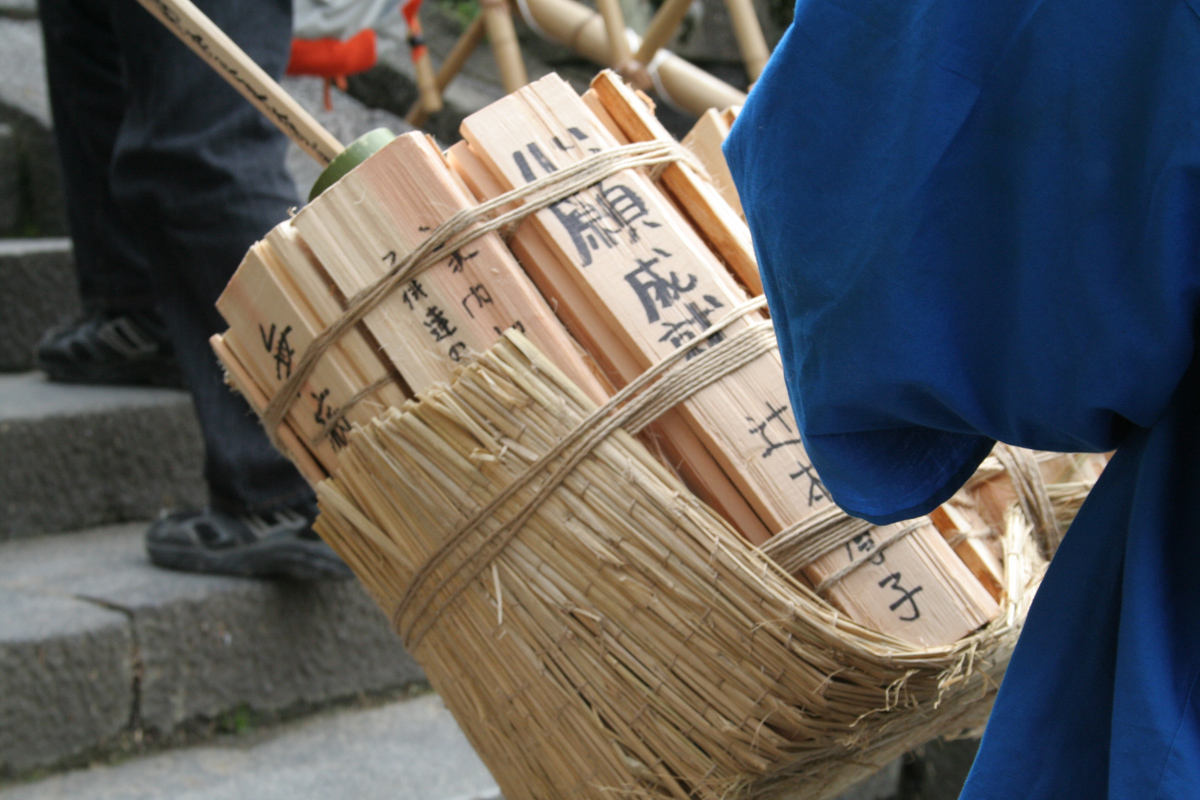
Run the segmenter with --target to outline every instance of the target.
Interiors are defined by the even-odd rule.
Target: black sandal
[[[259,515],[232,515],[210,508],[200,512],[185,512],[170,514],[152,523],[146,535],[146,546],[151,562],[161,567],[188,572],[254,577],[280,577],[298,580],[339,579],[351,577],[352,572],[327,544],[320,540],[311,527],[312,516],[291,508]]]
[[[35,364],[54,382],[78,384],[126,385],[144,385],[175,388],[182,388],[182,379],[177,359],[168,340],[164,326],[155,313],[148,311],[124,313],[95,312],[47,331],[34,351]]]

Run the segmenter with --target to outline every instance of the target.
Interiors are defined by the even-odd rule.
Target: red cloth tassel
[[[345,77],[365,71],[377,63],[376,39],[375,32],[370,29],[365,29],[349,39],[344,41],[332,38],[313,40],[293,39],[289,64],[285,73],[289,75],[322,77],[325,82],[325,106],[328,111],[332,109],[329,91],[330,83],[336,83],[343,91],[346,86]]]

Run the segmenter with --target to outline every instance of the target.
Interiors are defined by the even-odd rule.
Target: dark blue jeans
[[[80,290],[86,308],[122,311],[156,308],[163,317],[197,410],[207,450],[205,472],[214,506],[230,511],[265,511],[311,498],[310,489],[292,466],[272,448],[252,411],[224,384],[222,372],[207,342],[209,336],[226,328],[213,305],[251,244],[286,217],[288,208],[300,204],[284,162],[286,139],[207,65],[134,0],[39,0],[51,101]],[[198,0],[197,5],[272,75],[280,76],[287,62],[291,36],[291,0]]]

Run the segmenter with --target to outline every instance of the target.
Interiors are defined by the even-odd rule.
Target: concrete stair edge
[[[166,508],[196,508],[206,503],[207,491],[202,475],[203,445],[189,395],[177,390],[124,387],[68,386],[50,383],[39,372],[0,376],[0,542],[133,519],[150,519]]]
[[[73,250],[70,239],[63,237],[0,239],[0,326],[0,372],[24,372],[33,368],[33,349],[45,331],[62,320],[78,315],[81,308],[74,270]]]
[[[392,632],[385,618],[355,581],[295,583],[172,573],[151,566],[143,553],[144,523],[0,544],[0,601],[8,613],[0,616],[0,668],[6,690],[0,693],[0,777],[12,778],[55,767],[76,766],[103,755],[137,750],[153,742],[164,742],[232,713],[288,716],[357,696],[391,692],[425,679]]]

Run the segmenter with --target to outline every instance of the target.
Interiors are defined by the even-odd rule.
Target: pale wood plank
[[[710,178],[728,204],[744,221],[745,213],[728,165],[723,154],[722,145],[729,132],[730,126],[724,115],[713,108],[702,115],[686,136],[682,139],[681,144],[695,155],[704,166]]]
[[[490,346],[504,329],[518,323],[535,343],[598,403],[606,396],[605,389],[580,357],[577,348],[496,234],[487,234],[410,281],[362,321],[413,391],[453,379],[456,364]],[[451,175],[440,153],[420,134],[399,137],[297,214],[291,223],[339,289],[347,298],[368,286],[415,249],[440,224],[473,203]]]
[[[226,379],[230,386],[245,398],[248,404],[260,417],[268,402],[268,397],[256,383],[242,364],[228,348],[224,337],[220,334],[216,334],[210,338],[210,345],[226,370]],[[285,425],[279,430],[279,439],[283,454],[291,461],[310,484],[315,486],[327,477],[326,472],[292,430]]]
[[[591,301],[565,270],[557,266],[557,257],[534,228],[527,222],[517,230],[510,241],[510,247],[541,289],[555,312],[580,343],[596,356],[596,362],[604,371],[611,386],[622,386],[642,371],[641,363],[600,317]],[[692,490],[726,518],[752,542],[763,542],[770,534],[766,527],[678,412],[672,411],[663,415],[642,437],[643,442],[688,483]],[[498,196],[505,190],[464,140],[449,149],[449,160],[481,201]]]
[[[702,301],[710,323],[744,299],[743,293],[675,209],[642,174],[626,170],[578,198],[534,215],[525,225],[537,232],[556,261],[531,267],[531,272],[568,268],[582,301],[593,308],[592,322],[605,326],[635,358],[640,373],[682,343],[682,337],[663,336],[661,330],[688,322],[675,317],[687,297]],[[770,530],[777,531],[829,502],[795,433],[777,352],[744,366],[737,375],[703,390],[679,406],[681,414]],[[504,189],[522,185],[548,171],[582,159],[591,151],[616,145],[614,140],[569,87],[552,75],[466,119],[461,130],[470,147]],[[947,584],[943,592],[972,606],[958,613],[955,626],[946,625],[942,607],[902,625],[888,595],[889,585],[875,585],[873,597],[846,594],[839,583],[829,589],[830,601],[852,613],[860,602],[873,607],[880,629],[912,640],[953,642],[998,612],[995,604],[932,526],[927,525],[889,548],[890,557],[903,567],[903,577],[923,586]],[[821,581],[822,571],[814,567],[810,579]],[[600,337],[578,332],[584,342]],[[598,211],[606,202],[609,213]]]
[[[265,261],[270,246],[260,242],[250,249],[236,273],[217,302],[217,308],[230,326],[224,342],[257,386],[268,396],[273,395],[291,375],[294,367],[323,328],[301,301],[288,288],[288,284],[277,280]],[[353,422],[366,423],[380,411],[372,402],[351,407],[327,437],[322,435],[325,425],[354,395],[369,384],[347,370],[345,358],[329,357],[320,361],[309,379],[299,387],[299,393],[286,418],[291,429],[304,440],[326,470],[332,472],[338,465],[337,453],[344,445]]]
[[[1000,602],[1004,595],[1004,571],[1000,556],[1000,531],[988,525],[972,504],[962,504],[953,498],[928,514],[931,520],[940,533],[951,543],[955,552],[994,599]]]
[[[677,162],[664,170],[660,181],[710,243],[713,250],[726,262],[733,273],[754,296],[762,295],[762,284],[749,230],[740,212],[731,207],[716,184],[699,175],[686,162]],[[653,114],[653,102],[643,94],[628,87],[621,78],[609,69],[598,74],[591,85],[601,103],[626,137],[632,141],[675,141]],[[725,164],[717,144],[720,163]]]

